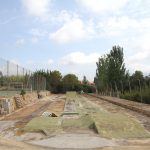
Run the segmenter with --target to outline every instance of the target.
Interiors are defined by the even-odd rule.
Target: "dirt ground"
[[[22,133],[19,129],[21,128],[33,118],[39,116],[44,112],[52,112],[59,116],[63,112],[65,103],[65,96],[63,95],[50,95],[52,96],[40,100],[35,103],[29,105],[19,111],[16,112],[10,115],[5,117],[4,119],[0,121],[0,136],[8,138],[9,139],[14,139],[18,141],[37,141],[43,139],[48,139],[41,133]],[[57,135],[54,137],[49,137],[50,139],[46,142],[54,141],[53,145],[54,144],[58,146],[56,142],[59,142],[61,150],[63,150],[67,148],[63,148],[64,145],[68,146],[68,150],[73,150],[79,148],[80,150],[82,149],[105,150],[150,150],[150,139],[139,139],[123,140],[125,139],[119,140],[115,140],[115,143],[117,143],[117,146],[111,147],[104,147],[106,146],[99,148],[89,147],[79,147],[78,142],[83,145],[82,142],[84,143],[84,146],[88,141],[92,142],[98,135],[91,130],[84,130],[71,128],[67,128],[61,135]],[[85,96],[89,100],[99,105],[104,109],[105,109],[109,112],[114,113],[120,113],[129,115],[131,117],[136,118],[149,132],[150,130],[150,117],[145,116],[138,113],[107,102],[94,97],[89,96]],[[52,147],[46,148],[44,147],[34,146],[20,142],[17,142],[3,139],[0,137],[0,150],[17,150],[24,149],[22,150],[28,149],[28,150],[32,149],[41,150],[47,149],[54,150],[60,150],[59,148],[50,148]],[[70,142],[74,144],[74,148],[70,148],[72,145],[69,146]],[[97,139],[96,144],[99,145],[100,143],[99,139]],[[114,141],[110,141],[113,143],[114,145]],[[61,144],[63,145],[62,148],[61,149]],[[72,134],[74,136],[69,136]],[[102,142],[103,145],[103,139],[101,142]],[[60,142],[58,141],[60,138]],[[68,143],[66,142],[71,141]]]

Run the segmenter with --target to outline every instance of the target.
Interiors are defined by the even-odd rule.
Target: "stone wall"
[[[37,92],[31,92],[33,93],[28,93],[23,96],[21,95],[16,95],[12,97],[8,98],[0,98],[0,114],[7,114],[12,112],[16,110],[17,109],[22,108],[28,104],[35,102],[38,100],[38,96]],[[50,92],[48,91],[43,91],[39,93],[42,97],[50,96]]]

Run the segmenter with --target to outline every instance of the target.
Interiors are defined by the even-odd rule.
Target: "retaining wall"
[[[17,109],[22,108],[26,105],[37,101],[38,100],[38,96],[37,92],[31,92],[33,93],[28,93],[23,96],[21,95],[16,95],[12,97],[8,98],[0,98],[0,114],[8,114],[16,110]],[[39,94],[43,97],[50,96],[51,93],[48,91],[41,91]]]

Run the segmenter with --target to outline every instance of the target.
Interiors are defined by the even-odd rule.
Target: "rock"
[[[49,112],[45,112],[41,115],[45,117],[57,117],[57,115],[53,113]]]

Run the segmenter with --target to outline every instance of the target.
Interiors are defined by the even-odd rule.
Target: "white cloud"
[[[84,24],[84,23],[81,19],[77,18],[73,18],[64,23],[64,25],[59,29],[55,32],[54,33],[50,33],[49,38],[53,40],[58,43],[62,44],[74,41],[80,40],[91,37],[95,34],[93,27],[93,24],[90,22],[86,24]]]
[[[117,16],[113,17],[110,17],[105,20],[102,20],[97,26],[98,30],[102,33],[103,36],[121,36],[127,34],[130,38],[131,34],[130,36],[131,33],[135,38],[135,34],[143,34],[148,33],[146,32],[150,30],[150,19],[148,18],[143,18],[137,19],[131,18],[128,16],[122,16],[116,17]]]
[[[96,53],[87,54],[87,56],[85,53],[81,52],[73,52],[65,56],[61,59],[61,63],[65,65],[70,65],[75,64],[73,65],[78,64],[82,65],[89,64],[95,64],[98,59],[100,56],[100,54]]]
[[[42,37],[46,35],[47,33],[47,31],[42,30],[35,28],[34,28],[30,30],[29,33],[34,36]]]
[[[139,28],[139,24],[137,20],[131,19],[127,16],[124,16],[120,17],[111,17],[99,23],[99,29],[103,31],[105,35],[114,36],[120,36],[122,33],[123,35],[125,30],[135,29]]]
[[[20,38],[16,40],[16,45],[18,46],[26,44],[25,43],[25,39],[21,38]]]
[[[47,18],[48,16],[49,11],[49,7],[51,3],[51,0],[22,0],[23,7],[25,8],[27,13],[31,16],[37,17],[43,20]]]
[[[129,0],[76,0],[80,5],[84,7],[88,10],[95,13],[109,13],[107,12],[115,13],[125,6]]]
[[[29,33],[32,37],[31,40],[32,44],[33,42],[34,44],[39,42],[39,40],[47,35],[47,31],[38,29],[36,28],[34,28],[30,30]]]
[[[150,54],[150,47],[149,43],[150,35],[149,33],[146,34],[139,37],[135,37],[133,40],[129,41],[128,42],[128,52],[129,50],[131,55],[126,57],[125,61],[127,65],[127,69],[128,67],[130,71],[133,72],[136,70],[140,70],[147,74],[150,73],[150,66],[149,62]]]
[[[53,59],[49,59],[48,62],[48,64],[53,64],[54,60],[53,62]]]

